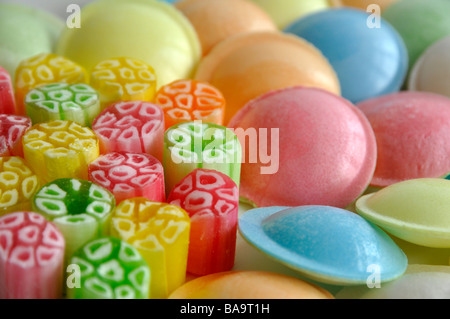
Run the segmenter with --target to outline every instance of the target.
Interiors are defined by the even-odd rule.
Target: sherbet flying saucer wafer
[[[302,17],[317,11],[322,10],[327,10],[330,6],[329,0],[280,0],[276,1],[270,0],[250,0],[257,4],[269,14],[280,30],[284,29],[288,25],[298,19]]]
[[[70,177],[88,179],[88,164],[94,160],[99,156],[99,151],[98,140],[93,132],[88,128],[71,121],[66,121],[56,120],[48,122],[37,124],[27,131],[23,138],[24,158],[36,173],[43,181],[48,182],[59,178]]]
[[[89,180],[107,189],[113,193],[116,199],[117,204],[126,199],[137,197],[144,197],[152,201],[165,202],[165,197],[164,174],[162,164],[153,156],[143,153],[112,152],[102,155],[89,165],[88,170]]]
[[[122,57],[129,57],[141,60],[152,66],[156,73],[158,87],[179,79],[190,78],[201,57],[201,46],[195,30],[184,15],[171,5],[161,1],[151,0],[99,0],[84,6],[81,11],[81,28],[65,29],[62,34],[57,45],[56,52],[73,60],[90,70],[98,63],[111,58]]]
[[[121,202],[113,212],[111,235],[123,239],[137,249],[149,265],[152,276],[150,288],[150,298],[166,298],[174,290],[185,282],[190,228],[190,220],[188,214],[178,206],[150,201],[144,198],[135,197]]]
[[[246,0],[229,0],[225,1],[219,0],[180,0],[175,5],[191,22],[197,33],[202,46],[203,55],[207,55],[213,47],[225,39],[241,33],[263,31],[277,31],[277,27],[267,13],[258,6]]]
[[[68,290],[68,297],[71,299],[147,299],[149,294],[149,287],[151,279],[151,274],[148,266],[145,261],[136,249],[127,243],[117,238],[111,237],[103,237],[87,243],[74,254],[71,259],[71,264],[79,267],[81,273],[80,280],[80,287],[74,287]]]
[[[53,83],[35,88],[28,92],[25,99],[26,113],[30,117],[34,124],[55,120],[68,120],[73,121],[81,125],[90,127],[94,119],[100,112],[100,107],[99,94],[93,88],[86,84],[81,83],[77,84]]]
[[[21,61],[30,57],[46,52],[48,53],[53,51],[56,42],[65,25],[63,19],[54,16],[43,10],[36,9],[26,5],[18,4],[19,1],[8,1],[9,3],[4,3],[5,1],[1,1],[0,6],[0,41],[1,45],[0,56],[0,65],[8,71],[14,81],[15,72]],[[41,0],[38,5],[36,0],[31,2],[39,6],[42,2]]]
[[[252,32],[237,35],[220,42],[210,53],[201,60],[195,74],[195,79],[207,82],[216,87],[224,96],[227,104],[225,112],[224,124],[227,125],[235,113],[251,100],[256,98],[270,91],[295,86],[315,87],[324,89],[335,94],[340,94],[340,84],[335,71],[329,62],[317,48],[310,43],[300,37],[279,32]]]
[[[55,224],[61,231],[66,241],[66,261],[70,258],[74,252],[87,242],[94,239],[102,236],[109,235],[110,223],[111,214],[115,206],[115,200],[113,195],[107,190],[100,186],[88,181],[74,178],[61,178],[45,185],[38,190],[33,199],[33,211],[40,213]]]
[[[39,189],[40,183],[37,176],[30,169],[22,158],[16,156],[12,157],[2,156],[0,159],[0,216],[7,213],[18,211],[26,211],[31,210],[31,201],[34,194]]]
[[[33,212],[25,212],[19,211],[0,218],[0,299],[62,299],[64,254],[65,241],[61,233],[53,223],[46,221],[44,217]]]

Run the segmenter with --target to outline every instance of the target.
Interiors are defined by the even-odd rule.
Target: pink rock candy
[[[105,154],[110,152],[123,151],[135,153],[147,153],[154,156],[161,161],[163,149],[163,139],[165,127],[164,120],[164,115],[161,109],[156,105],[148,102],[134,101],[122,102],[115,103],[105,109],[94,121],[92,127],[100,142],[100,153]]]
[[[189,174],[173,189],[168,198],[169,203],[183,208],[189,215],[191,219],[191,227],[187,271],[196,275],[203,275],[230,270],[234,266],[239,199],[238,188],[232,179],[223,173],[214,170],[202,169],[196,169]]]
[[[63,269],[65,242],[63,236],[54,224],[48,221],[40,214],[29,212],[17,212],[0,217],[0,299],[53,299],[62,298],[63,278]]]
[[[89,180],[107,189],[114,194],[117,204],[126,199],[137,197],[144,197],[152,201],[161,202],[165,202],[165,193],[164,176],[162,164],[154,157],[148,154],[140,153],[113,152],[101,156],[88,166],[88,170]]]

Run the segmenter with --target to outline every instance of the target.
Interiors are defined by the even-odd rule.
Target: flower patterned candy
[[[0,218],[0,299],[58,299],[62,297],[63,277],[63,266],[65,242],[61,233],[53,223],[46,221],[44,217],[32,212],[16,212]]]
[[[14,115],[0,114],[0,156],[23,156],[22,136],[26,133],[25,132],[32,126],[31,119],[27,117]]]
[[[0,113],[7,114],[15,114],[16,112],[15,100],[13,87],[10,74],[6,70],[0,66]]]
[[[151,275],[148,265],[136,249],[124,241],[113,237],[103,237],[89,242],[79,249],[72,257],[70,261],[72,265],[78,265],[80,272],[80,287],[69,288],[67,294],[69,299],[147,299],[149,294],[149,290]]]
[[[150,201],[144,198],[132,198],[121,202],[113,212],[111,235],[122,239],[137,248],[149,266],[152,276],[150,291],[150,298],[156,299],[167,298],[169,294],[185,282],[188,253],[190,226],[190,220],[188,214],[178,206]]]
[[[202,169],[196,169],[182,180],[172,191],[168,199],[169,203],[184,208],[191,218],[191,227],[187,271],[196,275],[204,275],[231,270],[234,265],[239,205],[239,192],[237,186],[231,178],[217,171]]]
[[[93,88],[86,84],[82,83],[75,84],[59,83],[54,83],[42,86],[28,92],[25,99],[26,111],[27,115],[31,118],[34,124],[45,122],[52,120],[71,120],[81,125],[90,127],[94,119],[100,112],[100,107],[99,94]]]
[[[85,180],[69,178],[58,179],[41,187],[35,195],[32,203],[33,211],[40,213],[55,224],[61,231],[66,241],[66,260],[71,257],[74,252],[87,242],[96,238],[109,235],[110,223],[111,214],[115,206],[115,200],[113,195],[107,190],[100,186]]]
[[[88,128],[71,121],[54,120],[32,126],[23,137],[24,158],[43,181],[48,182],[60,178],[70,177],[88,179],[88,165],[99,156],[99,146],[98,140],[92,130]]]
[[[221,92],[213,86],[205,82],[187,79],[185,80],[177,80],[160,88],[155,97],[155,103],[161,106],[164,112],[165,123],[165,127],[168,128],[178,123],[189,121],[198,120],[222,125],[223,121],[225,106],[225,100]]]
[[[229,176],[236,184],[239,188],[241,161],[241,145],[236,135],[229,129],[223,126],[211,123],[205,123],[201,121],[191,121],[178,124],[173,126],[166,131],[164,137],[164,143],[163,164],[165,171],[166,193],[170,195],[170,192],[182,179],[196,168],[213,169],[221,172]]]
[[[137,153],[146,153],[154,156],[162,161],[164,128],[164,115],[161,109],[156,105],[148,102],[136,101],[129,102],[119,102],[113,104],[101,112],[101,113],[94,121],[92,127],[100,142],[100,152],[104,154],[117,151],[123,151]]]
[[[164,176],[162,164],[154,157],[150,155],[141,153],[112,152],[101,156],[91,163],[88,167],[89,180],[107,189],[113,193],[116,199],[117,204],[126,199],[136,197],[144,197],[152,201],[165,202],[165,195]]]
[[[15,91],[17,107],[17,114],[24,115],[26,111],[25,108],[25,98],[28,92],[32,89],[42,85],[54,83],[68,83],[72,84],[79,83],[87,83],[88,79],[88,75],[84,68],[76,63],[62,56],[51,53],[44,53],[26,59],[20,63],[16,71],[15,84],[16,93]]]
[[[156,91],[156,77],[155,72],[151,66],[140,60],[127,57],[120,57],[104,60],[97,64],[93,69],[90,76],[90,83],[100,94],[102,110],[115,102],[122,101],[152,101]]]
[[[0,216],[9,213],[17,211],[26,211],[31,210],[31,201],[33,196],[40,186],[38,178],[31,170],[22,158],[14,156],[15,157],[0,157]]]

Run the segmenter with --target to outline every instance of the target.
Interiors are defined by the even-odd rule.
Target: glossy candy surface
[[[90,241],[81,247],[71,258],[71,264],[79,266],[81,271],[81,282],[79,288],[68,289],[68,298],[73,299],[147,299],[149,294],[149,286],[151,279],[151,273],[148,266],[145,261],[136,249],[132,246],[117,238],[111,237],[103,237],[95,240]]]
[[[152,67],[144,62],[137,59],[126,57],[112,58],[100,62],[94,66],[90,74],[90,83],[94,89],[98,91],[100,95],[101,104],[103,109],[118,101],[152,101],[155,95],[157,79],[154,71]]]
[[[298,271],[308,278],[327,283],[342,285],[361,285],[366,284],[369,272],[377,271],[381,281],[390,281],[399,277],[405,272],[407,265],[407,257],[385,232],[356,214],[342,209],[329,206],[307,206],[293,207],[271,207],[259,208],[248,211],[239,218],[239,230],[245,239],[265,254]]]
[[[46,184],[38,190],[33,199],[33,211],[40,213],[55,224],[61,231],[66,241],[66,260],[69,260],[73,253],[87,242],[96,238],[109,234],[110,220],[111,214],[115,206],[115,200],[113,195],[104,188],[86,180],[70,178],[64,178],[55,180],[50,183]]]
[[[385,10],[387,7],[399,0],[330,0],[331,4],[334,6],[348,6],[357,8],[362,9],[365,11],[372,5],[377,5],[380,7],[381,11]]]
[[[16,70],[15,83],[15,92],[18,114],[24,115],[26,111],[25,106],[25,99],[28,92],[34,88],[43,85],[55,83],[66,83],[70,84],[85,83],[88,81],[88,75],[84,68],[63,56],[58,55],[51,53],[43,53],[29,58],[22,61]]]
[[[15,156],[14,157],[2,156],[0,159],[0,216],[9,213],[17,211],[26,211],[31,210],[31,201],[33,196],[40,186],[40,182],[37,176],[32,171],[21,157]]]
[[[166,192],[169,194],[173,188],[178,183],[187,175],[196,168],[214,169],[228,175],[238,186],[240,180],[241,156],[241,145],[236,135],[230,130],[223,126],[199,121],[179,123],[171,127],[165,132],[164,139],[164,149],[163,164],[165,171]]]
[[[372,127],[376,136],[378,153],[376,169],[371,184],[372,186],[383,187],[408,179],[430,177],[439,177],[448,172],[450,165],[450,105],[450,98],[443,96],[425,92],[410,92],[406,91],[392,94],[377,98],[367,100],[356,105],[360,110],[364,112]]]
[[[173,189],[168,198],[168,203],[179,206],[189,214],[191,222],[187,271],[196,275],[202,275],[231,270],[234,264],[236,241],[237,223],[239,204],[239,192],[237,186],[231,178],[224,174],[214,170],[196,169],[188,175]]]
[[[450,35],[434,43],[422,54],[413,67],[408,82],[408,89],[411,91],[424,91],[443,95],[450,98]]]
[[[30,118],[23,116],[0,114],[0,156],[23,156],[23,152],[22,137],[31,126],[32,124]]]
[[[155,103],[163,109],[166,129],[174,125],[182,122],[198,120],[211,123],[222,125],[225,110],[226,102],[221,92],[211,85],[207,83],[188,79],[189,80],[179,80],[161,87],[155,97]]]
[[[297,85],[322,88],[336,94],[340,94],[340,85],[335,72],[330,64],[318,49],[299,37],[276,32],[253,32],[238,35],[223,41],[218,45],[205,57],[201,60],[195,75],[196,80],[208,82],[216,87],[224,96],[227,103],[225,113],[224,124],[226,125],[235,113],[251,100],[269,91]]]
[[[113,152],[100,156],[93,162],[89,164],[88,168],[89,180],[107,189],[114,194],[117,204],[126,199],[137,197],[144,197],[152,201],[165,202],[165,195],[164,174],[162,165],[157,159],[150,155],[142,153]]]
[[[409,60],[409,66],[412,67],[423,52],[436,41],[446,36],[450,35],[450,19],[447,18],[450,11],[450,2],[446,0],[430,0],[426,1],[418,0],[399,0],[386,8],[382,13],[382,18],[388,22],[398,31],[405,43],[408,50]]]
[[[13,86],[10,74],[6,70],[0,66],[0,113],[5,114],[15,114],[16,112],[15,99]]]
[[[81,126],[75,122],[55,120],[48,122],[37,124],[31,127],[23,137],[24,157],[31,167],[42,180],[48,182],[59,178],[70,177],[87,179],[88,175],[87,165],[99,156],[99,150],[98,141],[94,133],[89,128]]]
[[[245,141],[240,138],[244,153],[246,157],[242,165],[240,196],[258,206],[297,206],[310,204],[335,206],[344,208],[357,198],[367,187],[373,175],[376,159],[376,140],[369,123],[362,113],[345,99],[320,89],[300,87],[294,87],[270,92],[250,102],[231,120],[229,127],[234,128],[236,133],[238,128],[250,133],[255,131],[254,136]],[[259,152],[258,156],[251,160],[251,153]]]
[[[22,61],[38,54],[52,52],[59,36],[65,25],[63,20],[54,16],[43,10],[13,3],[0,3],[0,42],[1,46],[0,53],[0,65],[8,71],[14,82],[15,72],[21,61]]]
[[[112,217],[111,235],[122,239],[136,248],[148,264],[152,275],[150,287],[150,298],[156,299],[167,298],[169,294],[185,282],[190,228],[190,220],[188,214],[178,206],[149,201],[148,199],[136,197],[122,201],[116,208]]]
[[[63,275],[64,270],[63,266],[65,241],[61,233],[53,223],[46,221],[44,217],[36,213],[19,211],[0,218],[0,299],[62,299]]]
[[[268,299],[335,299],[329,292],[301,280],[287,276],[275,273],[259,271],[229,271],[200,277],[186,283],[169,296],[170,299]]]
[[[31,119],[34,124],[55,120],[68,120],[73,121],[81,125],[90,127],[94,119],[100,112],[100,105],[99,94],[93,88],[86,84],[78,84],[54,83],[41,86],[28,92],[25,98],[26,113]]]
[[[175,80],[190,77],[201,56],[201,47],[195,30],[183,14],[169,4],[154,0],[101,0],[84,6],[81,11],[81,22],[82,28],[65,29],[57,44],[56,52],[74,60],[90,70],[99,62],[110,58],[123,57],[128,57],[142,60],[154,68],[159,86],[167,84]],[[110,17],[120,17],[120,19],[114,19]]]
[[[157,105],[147,102],[133,101],[131,102],[121,102],[115,103],[104,110],[94,121],[92,127],[100,142],[100,153],[104,154],[112,152],[121,151],[136,153],[147,153],[162,161],[164,126],[164,113]]]
[[[356,205],[356,210],[360,215],[378,225],[393,235],[407,241],[420,245],[431,247],[450,248],[450,220],[448,217],[448,208],[450,204],[450,181],[445,179],[435,178],[422,178],[409,180],[397,183],[384,188],[375,193],[364,196],[357,200]]]
[[[317,12],[298,20],[283,30],[288,33],[292,33],[307,40],[318,48],[330,62],[338,76],[343,97],[354,103],[371,98],[394,92],[399,91],[405,79],[408,68],[408,55],[406,47],[402,39],[395,29],[381,18],[379,27],[370,27],[367,13],[360,10],[347,8],[340,9],[326,10]]]
[[[276,31],[277,29],[274,23],[264,10],[249,1],[243,0],[182,0],[175,4],[176,8],[182,12],[192,24],[198,35],[202,48],[203,55],[207,55],[213,47],[222,41],[237,34],[249,32],[268,31]]]
[[[324,10],[329,9],[330,5],[328,0],[279,0],[275,1],[271,0],[250,0],[258,5],[267,12],[276,24],[280,30],[284,29],[289,24],[302,17],[320,10]]]

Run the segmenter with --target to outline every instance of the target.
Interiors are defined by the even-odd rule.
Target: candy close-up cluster
[[[0,299],[430,299],[450,299],[450,0],[137,0],[0,0]]]

